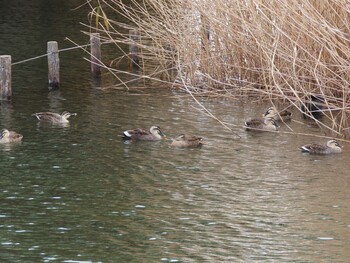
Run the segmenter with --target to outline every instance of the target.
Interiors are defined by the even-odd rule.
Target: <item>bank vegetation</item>
[[[125,46],[130,44],[128,30],[135,29],[140,33],[141,67],[144,73],[140,75],[149,79],[157,79],[197,95],[220,96],[235,98],[244,95],[254,95],[261,99],[282,100],[300,111],[307,109],[311,98],[317,98],[329,121],[329,128],[340,134],[349,127],[348,116],[350,109],[349,83],[350,79],[350,2],[346,0],[301,0],[291,1],[269,0],[147,0],[141,1],[99,0],[98,7],[92,6],[93,10],[92,14],[98,23],[97,29],[106,37],[125,50]],[[306,115],[313,118],[312,114],[306,110]],[[113,19],[116,15],[123,18]],[[92,23],[92,29],[97,27]]]

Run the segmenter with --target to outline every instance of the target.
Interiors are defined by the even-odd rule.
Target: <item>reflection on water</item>
[[[23,142],[15,145],[0,145],[1,184],[0,199],[0,262],[262,262],[348,262],[350,233],[348,175],[349,146],[345,145],[343,154],[330,156],[312,156],[300,153],[297,148],[302,144],[319,141],[316,138],[282,133],[252,133],[244,131],[241,126],[249,117],[260,117],[269,105],[252,102],[239,102],[201,98],[203,105],[222,121],[233,124],[233,130],[240,135],[240,139],[211,118],[197,110],[198,105],[190,98],[169,90],[130,92],[108,90],[104,91],[97,90],[89,75],[89,67],[82,61],[80,53],[70,53],[69,58],[75,62],[63,69],[61,90],[49,93],[47,89],[44,62],[34,73],[32,65],[14,68],[14,102],[9,105],[1,104],[1,125],[24,135]],[[124,143],[120,136],[125,129],[159,125],[169,138],[185,132],[203,137],[204,147],[191,149],[170,147],[170,141]],[[67,126],[40,125],[31,114],[42,111],[62,112],[66,110],[78,113]],[[287,124],[297,132],[321,135],[319,128],[309,125],[294,112],[295,120]],[[281,125],[281,131],[290,131],[285,125]],[[98,85],[107,85],[105,78]],[[26,75],[33,75],[28,83]]]
[[[348,244],[349,234],[347,175],[348,166],[345,160],[349,157],[346,148],[343,154],[331,156],[311,156],[300,153],[296,147],[314,138],[277,133],[249,133],[238,127],[234,129],[243,138],[239,139],[211,118],[192,108],[197,106],[190,98],[178,97],[168,90],[136,96],[118,92],[97,92],[91,88],[84,91],[85,96],[64,86],[61,90],[61,107],[55,108],[59,112],[68,109],[79,113],[66,128],[40,124],[26,112],[36,112],[38,106],[26,103],[19,98],[10,116],[10,122],[24,134],[23,142],[3,151],[1,159],[2,174],[1,211],[1,258],[11,261],[85,261],[208,262],[246,262],[266,260],[280,262],[321,262],[324,258],[331,262],[346,262],[350,252],[342,248]],[[184,132],[203,136],[205,145],[201,148],[187,149],[170,147],[170,141],[124,143],[120,136],[124,129],[147,126],[158,124],[170,138]],[[266,106],[249,103],[234,103],[229,101],[203,100],[204,105],[222,120],[239,125],[254,114],[260,114]],[[313,128],[291,121],[290,126],[298,132],[318,132]]]

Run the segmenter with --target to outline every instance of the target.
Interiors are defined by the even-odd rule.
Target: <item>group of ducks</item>
[[[246,121],[244,126],[246,130],[267,131],[277,131],[279,127],[278,122],[281,121],[283,122],[291,120],[292,113],[288,110],[284,110],[280,112],[274,107],[269,107],[265,113],[264,113],[262,118],[253,119]],[[333,139],[328,141],[324,144],[308,144],[300,146],[299,149],[302,152],[313,154],[327,154],[342,153],[342,146],[335,140]]]
[[[290,111],[286,110],[279,112],[275,107],[271,107],[263,114],[262,118],[256,118],[246,121],[244,127],[248,131],[277,131],[279,127],[278,122],[282,121],[283,122],[291,120],[292,113]],[[124,131],[121,137],[125,140],[138,141],[138,140],[151,141],[161,140],[166,137],[161,130],[159,126],[152,126],[149,130],[140,128]],[[300,146],[299,149],[303,152],[314,154],[330,154],[342,152],[342,146],[335,140],[330,140],[323,144],[308,144]],[[65,124],[69,122],[68,118],[78,114],[65,111],[61,114],[50,112],[41,112],[33,114],[40,122],[48,122],[54,124]],[[178,147],[198,147],[203,145],[202,138],[193,135],[181,134],[175,138],[171,138],[171,146]],[[2,129],[0,132],[0,143],[20,142],[24,136],[14,131],[10,131],[6,129]]]
[[[55,124],[64,124],[69,123],[68,117],[69,119],[69,117],[77,115],[76,113],[71,113],[67,111],[65,111],[61,114],[50,112],[41,112],[33,114],[39,121],[47,122]],[[5,143],[14,143],[19,142],[23,139],[23,135],[18,133],[14,131],[10,131],[7,129],[2,129],[0,132],[0,143],[4,144]]]
[[[127,130],[123,132],[122,138],[125,140],[130,140],[134,141],[139,140],[149,140],[147,141],[161,140],[166,137],[161,130],[159,126],[153,126],[148,130],[140,128],[139,128],[131,130]],[[185,134],[181,134],[175,138],[171,138],[172,141],[170,145],[176,147],[198,147],[202,146],[202,138],[197,136]]]
[[[148,130],[139,128],[131,130],[124,131],[122,136],[124,140],[160,140],[166,137],[165,136],[159,126],[153,126]],[[78,114],[65,111],[61,114],[50,112],[43,112],[35,113],[31,116],[35,116],[40,122],[45,122],[53,124],[65,124],[70,123],[68,119],[72,116],[76,116]],[[177,137],[172,139],[171,146],[180,147],[198,147],[202,145],[202,138],[195,136],[186,134],[182,134]],[[0,132],[0,144],[20,142],[24,136],[14,131],[10,131],[7,129],[2,129]]]
[[[274,107],[269,107],[262,117],[263,118],[256,118],[246,121],[244,126],[247,131],[277,131],[279,127],[278,122],[283,122],[291,120],[292,113],[288,110],[284,110],[280,112]],[[162,140],[165,136],[161,130],[159,126],[152,126],[149,130],[137,128],[137,129],[124,131],[123,136],[123,140]],[[303,152],[311,154],[327,154],[340,153],[342,150],[342,148],[336,140],[330,140],[323,144],[308,144],[300,146],[299,149]],[[172,139],[171,146],[182,147],[196,147],[202,145],[202,139],[203,138],[191,135],[182,134],[177,137]]]

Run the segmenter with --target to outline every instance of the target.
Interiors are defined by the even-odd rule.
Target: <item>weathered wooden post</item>
[[[47,47],[48,67],[48,73],[49,89],[52,89],[59,88],[60,82],[59,72],[60,68],[59,63],[59,58],[58,43],[55,41],[50,41],[47,43]]]
[[[129,55],[131,63],[131,67],[132,69],[141,67],[140,66],[139,61],[139,51],[138,44],[140,41],[140,35],[138,31],[136,30],[130,30],[129,33],[130,44],[129,49]]]
[[[100,34],[98,33],[93,33],[90,35],[91,55],[91,72],[94,77],[100,77],[101,73],[101,65],[100,67],[101,61],[101,49]]]
[[[11,56],[9,55],[4,55],[0,56],[0,99],[3,100],[11,100],[12,96],[12,92],[11,75]]]

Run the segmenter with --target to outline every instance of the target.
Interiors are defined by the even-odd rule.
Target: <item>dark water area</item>
[[[110,89],[101,91],[100,87],[112,85],[115,80],[105,72],[99,84],[90,77],[90,64],[83,59],[86,54],[80,50],[61,53],[61,88],[53,93],[47,90],[47,63],[45,58],[13,66],[13,104],[1,103],[0,125],[25,135],[21,144],[0,145],[0,262],[348,262],[350,257],[349,146],[345,144],[343,154],[328,156],[311,156],[300,153],[297,149],[301,144],[323,140],[317,138],[279,133],[247,133],[241,126],[247,118],[261,115],[269,105],[252,101],[239,101],[199,98],[206,108],[223,121],[237,125],[232,127],[240,139],[201,111],[194,100],[180,92],[164,88],[129,92]],[[13,62],[43,54],[48,40],[58,40],[60,48],[72,46],[63,40],[68,36],[82,45],[89,39],[79,31],[85,30],[79,22],[87,22],[87,8],[72,10],[83,2],[77,1],[6,1],[0,0],[0,53],[13,55]],[[169,138],[184,132],[204,137],[204,144],[202,148],[184,149],[171,148],[169,141],[124,143],[119,136],[126,129],[155,125],[159,125]],[[66,110],[78,113],[67,126],[39,125],[31,113],[42,111],[61,112]],[[288,124],[297,132],[322,135],[322,131],[311,125],[294,112],[294,120]],[[116,55],[105,52],[106,60]],[[281,125],[281,131],[288,131],[287,126]]]

